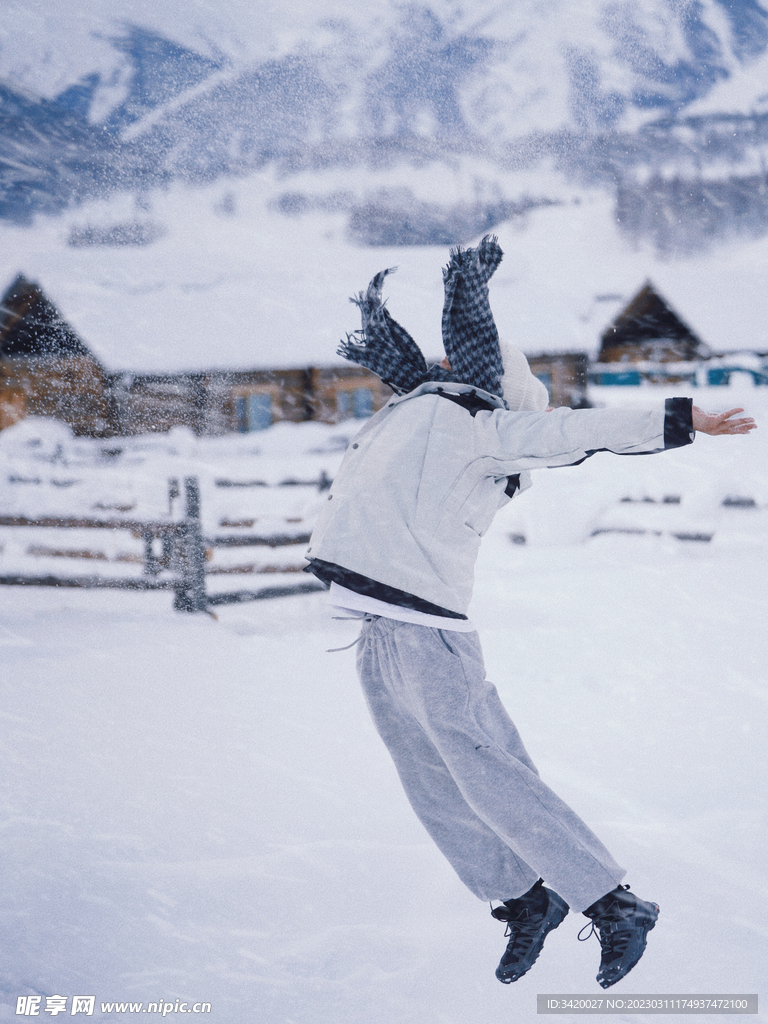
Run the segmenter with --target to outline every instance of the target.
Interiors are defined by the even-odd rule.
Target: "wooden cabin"
[[[27,415],[50,416],[68,423],[76,434],[104,436],[111,432],[109,401],[109,380],[106,370],[81,341],[36,284],[19,274],[0,300],[0,427],[7,426]]]
[[[618,314],[603,332],[597,361],[590,371],[590,382],[598,386],[621,385],[698,383],[697,367],[712,357],[711,350],[656,289],[650,281],[646,281],[642,288]]]
[[[712,353],[702,340],[659,293],[651,282],[647,281],[636,295],[618,314],[602,334],[598,360],[600,364],[617,363],[673,363],[697,361],[709,358]]]
[[[363,368],[351,364],[339,367],[280,368],[267,370],[215,370],[197,373],[165,374],[115,374],[111,381],[115,434],[135,434],[154,430],[165,431],[178,424],[188,425],[199,435],[218,435],[234,432],[259,431],[279,421],[298,422],[313,420],[333,424],[352,418],[366,418],[383,406],[391,395],[391,390],[376,376]]]
[[[328,423],[369,416],[385,404],[392,392],[378,377],[359,366],[226,370],[156,374],[107,371],[37,285],[19,274],[0,300],[0,430],[27,415],[54,417],[68,424],[77,435],[104,437],[168,430],[177,425],[186,425],[201,436],[261,430],[275,422],[317,420]]]
[[[162,430],[185,424],[197,434],[212,436],[235,432],[258,431],[280,421],[299,422],[309,420],[332,423],[369,417],[386,403],[393,392],[376,375],[353,363],[327,367],[318,366],[169,373],[109,372],[36,284],[19,275],[0,300],[0,430],[27,415],[54,417],[68,424],[75,434],[98,437],[122,436]],[[530,356],[531,370],[547,384],[553,405],[586,405],[587,356],[581,352]]]

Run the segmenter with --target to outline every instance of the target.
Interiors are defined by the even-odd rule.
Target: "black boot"
[[[557,893],[545,887],[541,878],[527,893],[516,899],[504,901],[503,905],[492,910],[492,916],[507,923],[506,935],[509,939],[507,948],[495,973],[498,979],[506,984],[516,981],[530,969],[538,957],[547,934],[558,926],[568,913],[569,907]]]
[[[602,954],[597,980],[602,988],[608,988],[625,976],[641,958],[645,949],[647,933],[654,927],[659,914],[658,904],[643,901],[629,891],[629,887],[623,884],[597,901],[583,913],[592,920],[592,928],[583,940],[580,932],[579,937],[583,941],[588,938],[597,930],[601,944]]]

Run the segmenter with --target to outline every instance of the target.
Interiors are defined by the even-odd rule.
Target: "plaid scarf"
[[[371,370],[398,394],[405,394],[427,381],[467,383],[496,395],[500,395],[500,381],[503,371],[497,333],[488,298],[488,282],[502,258],[502,252],[495,238],[487,235],[476,249],[452,249],[450,263],[443,273],[445,294],[442,323],[444,345],[451,367],[450,371],[437,364],[430,367],[414,340],[390,315],[381,297],[383,281],[395,268],[380,271],[371,281],[366,292],[350,299],[361,311],[362,328],[348,335],[337,350],[338,354]]]
[[[473,385],[495,395],[500,395],[503,370],[498,334],[489,302],[488,282],[504,256],[495,236],[485,236],[476,249],[452,249],[449,266],[443,271],[445,294],[442,318],[442,331],[444,348],[456,380]]]
[[[453,376],[443,368],[436,365],[428,369],[426,359],[413,339],[390,315],[381,298],[381,289],[385,277],[397,268],[389,268],[378,273],[371,281],[366,292],[350,299],[361,310],[362,329],[347,335],[337,350],[338,354],[369,369],[380,377],[396,394],[405,394],[428,380],[454,380]]]

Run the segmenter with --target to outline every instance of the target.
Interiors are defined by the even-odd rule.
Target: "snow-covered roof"
[[[574,349],[596,355],[602,333],[647,280],[706,345],[715,352],[749,348],[768,350],[768,240],[733,241],[710,253],[674,260],[661,258],[648,248],[633,247],[616,229],[612,204],[607,198],[565,209],[555,207],[532,213],[528,231],[501,230],[498,236],[507,256],[494,280],[493,307],[501,330],[509,330],[508,325],[517,325],[513,339],[528,353]]]
[[[342,364],[335,352],[339,339],[358,326],[358,313],[347,300],[384,267],[399,266],[399,272],[387,279],[388,305],[393,316],[409,330],[429,358],[441,355],[442,268],[448,259],[448,247],[362,248],[347,240],[345,216],[316,213],[287,218],[270,205],[285,186],[265,175],[203,188],[181,188],[153,194],[141,210],[128,197],[75,210],[59,218],[40,218],[32,228],[6,227],[0,259],[0,289],[4,290],[19,272],[37,283],[107,369],[152,372]],[[602,331],[647,279],[713,351],[768,347],[768,240],[732,242],[707,255],[664,261],[647,249],[634,248],[617,232],[610,198],[587,200],[538,210],[525,219],[500,225],[497,232],[506,256],[491,284],[491,302],[501,334],[530,354],[574,350],[596,354]],[[156,223],[165,233],[152,244],[119,247],[68,245],[71,229],[88,225],[103,227],[134,220]]]

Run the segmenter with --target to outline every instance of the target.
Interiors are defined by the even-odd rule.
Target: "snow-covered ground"
[[[584,918],[572,916],[549,938],[537,966],[515,986],[500,986],[492,974],[504,946],[503,927],[463,888],[416,821],[370,722],[354,674],[354,650],[325,653],[355,640],[355,623],[333,620],[322,593],[217,609],[218,618],[173,613],[171,595],[0,587],[2,768],[0,1020],[14,1018],[18,995],[64,996],[96,996],[93,1017],[130,1022],[134,1012],[100,1012],[102,1002],[211,1002],[206,1020],[220,1024],[492,1024],[535,1019],[537,993],[602,993],[595,982],[599,944],[575,941]],[[765,888],[766,680],[764,632],[768,554],[768,396],[763,389],[713,389],[696,397],[707,409],[743,404],[762,421],[762,430],[747,438],[699,438],[687,449],[641,459],[598,455],[580,467],[538,473],[535,486],[498,516],[480,556],[472,614],[483,639],[487,666],[545,779],[585,817],[625,865],[633,888],[662,907],[642,963],[611,993],[764,993],[768,907]],[[29,421],[0,434],[0,513],[70,512],[114,499],[147,510],[158,492],[158,516],[167,509],[166,477],[199,473],[210,517],[256,515],[262,489],[207,487],[217,475],[269,481],[336,468],[345,431],[312,424],[227,439],[195,439],[185,432],[130,441],[119,456],[98,455],[104,443],[73,439],[50,424]],[[657,389],[641,388],[598,396],[611,401],[658,401]],[[41,483],[9,483],[12,475]]]

